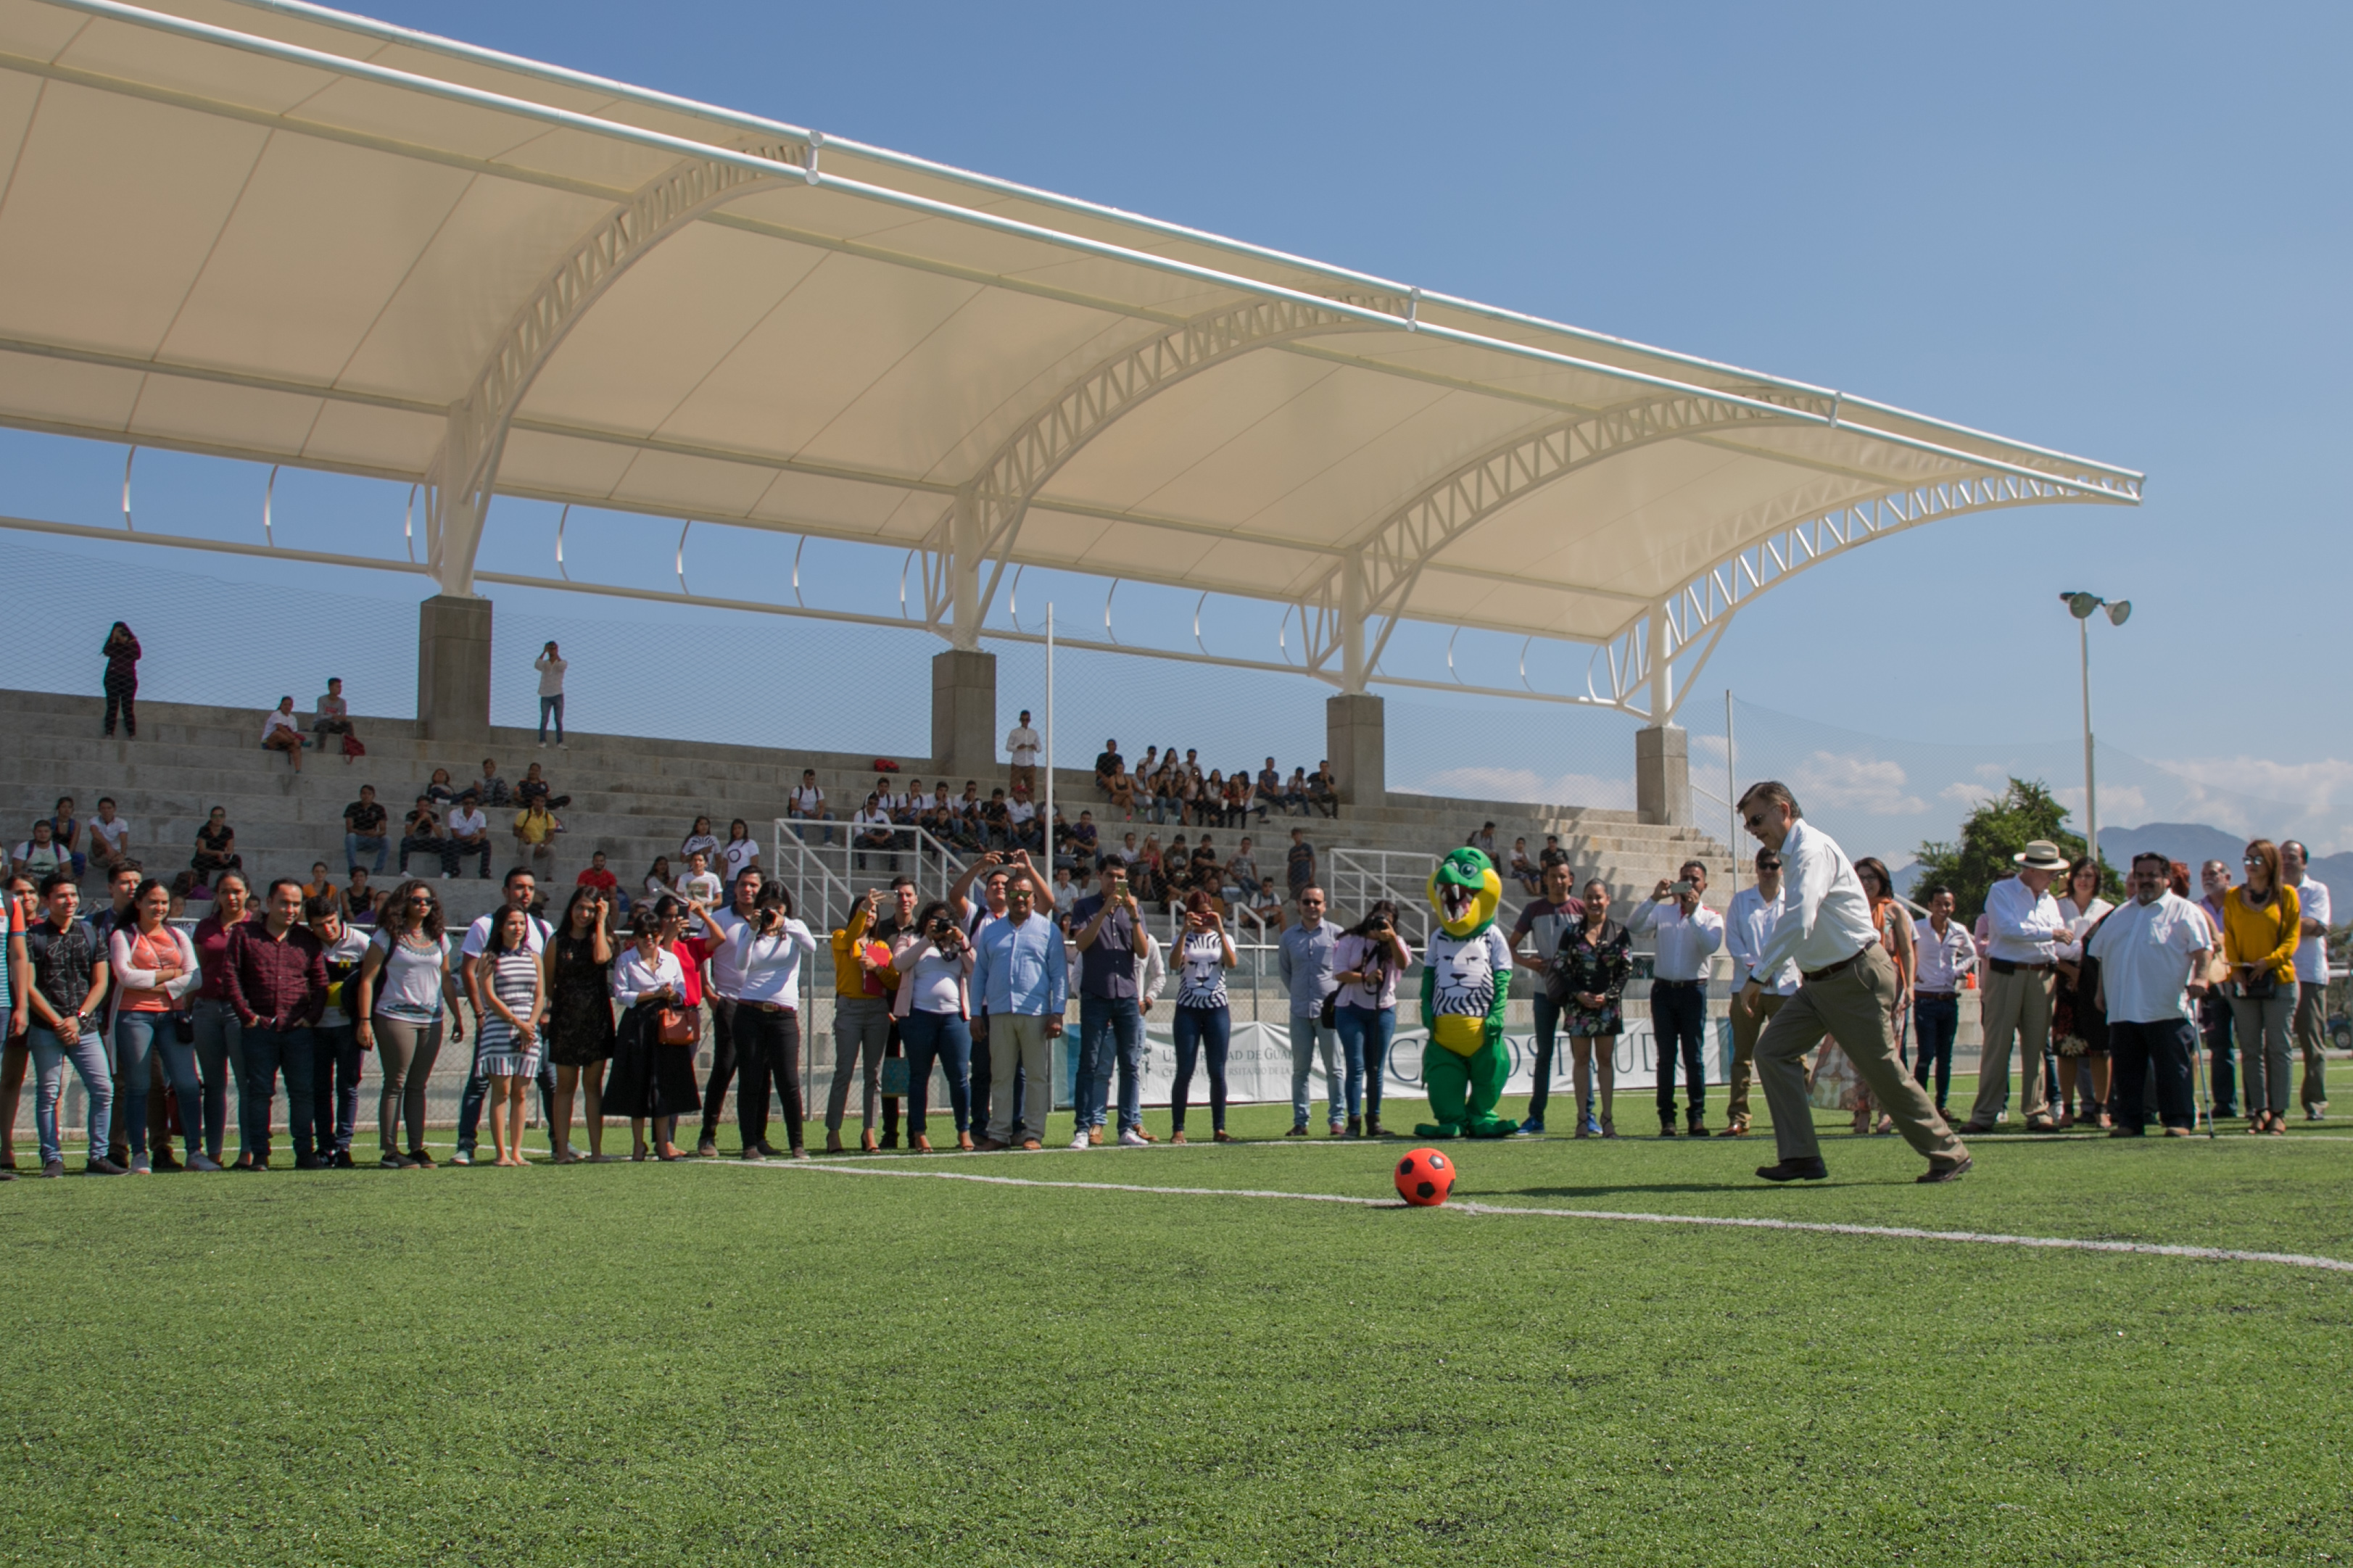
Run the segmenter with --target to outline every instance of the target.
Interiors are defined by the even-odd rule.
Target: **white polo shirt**
[[[2326,984],[2328,979],[2326,935],[2306,936],[2299,943],[2295,958],[2295,971],[2299,984]],[[2307,874],[2297,886],[2302,918],[2318,921],[2326,931],[2331,921],[2331,901],[2328,889]]]
[[[452,835],[478,836],[487,832],[487,816],[480,809],[469,813],[462,805],[451,811],[446,825]]]

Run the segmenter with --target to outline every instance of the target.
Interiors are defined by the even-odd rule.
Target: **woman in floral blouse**
[[[1585,886],[1585,922],[1563,934],[1548,981],[1563,1011],[1560,1027],[1569,1039],[1573,1058],[1574,1085],[1580,1107],[1589,1104],[1597,1064],[1599,1075],[1600,1136],[1616,1138],[1612,1115],[1616,1042],[1623,1028],[1621,995],[1630,972],[1630,935],[1622,924],[1606,918],[1610,900],[1608,886],[1597,878]],[[1588,1135],[1581,1113],[1575,1137]]]

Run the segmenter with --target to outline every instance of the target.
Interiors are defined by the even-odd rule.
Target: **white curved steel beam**
[[[1776,422],[1776,409],[1751,397],[1730,399],[1677,395],[1577,416],[1514,437],[1465,462],[1380,519],[1357,548],[1363,563],[1366,616],[1382,616],[1385,624],[1366,659],[1366,669],[1377,668],[1380,656],[1422,572],[1440,552],[1487,520],[1555,481],[1624,452],[1665,440]],[[1832,399],[1771,390],[1773,396],[1790,399],[1792,415],[1828,412]]]
[[[706,214],[751,192],[799,176],[808,150],[788,141],[744,151],[780,167],[778,174],[764,175],[735,163],[709,159],[684,159],[613,208],[547,274],[510,321],[475,377],[469,395],[448,411],[447,434],[431,464],[427,512],[427,562],[440,593],[470,595],[475,559],[509,428],[537,375],[578,321],[628,269],[668,238]]]
[[[1254,299],[1189,320],[1104,359],[1062,389],[1001,443],[960,490],[955,506],[935,531],[946,534],[958,574],[976,573],[982,562],[994,562],[986,586],[974,584],[969,623],[959,606],[953,632],[957,647],[973,647],[1028,510],[1047,482],[1091,442],[1143,403],[1193,375],[1260,348],[1315,334],[1394,328],[1395,321],[1367,322],[1361,313],[1367,309],[1403,310],[1403,300],[1386,298],[1334,300],[1347,311],[1287,299]],[[962,531],[949,526],[959,509],[968,521]]]

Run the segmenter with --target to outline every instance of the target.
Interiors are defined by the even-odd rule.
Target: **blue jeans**
[[[1176,1056],[1176,1069],[1171,1102],[1172,1128],[1179,1132],[1184,1130],[1190,1083],[1197,1060],[1206,1055],[1213,1130],[1224,1130],[1227,1106],[1227,1069],[1230,1038],[1230,1016],[1227,1006],[1192,1007],[1178,1005],[1174,1010],[1173,1032]]]
[[[352,1026],[322,1026],[313,1027],[313,1123],[322,1156],[349,1152],[354,1133],[364,1058]]]
[[[366,837],[347,832],[345,839],[347,870],[358,868],[363,855],[372,852],[374,857],[372,874],[380,875],[384,871],[387,854],[388,839],[383,835]]]
[[[1349,1117],[1363,1115],[1377,1118],[1380,1110],[1384,1074],[1396,1022],[1396,1008],[1370,1009],[1344,1005],[1335,1008],[1335,1021],[1345,1064],[1345,1094]]]
[[[240,1083],[245,1073],[241,1022],[226,1001],[199,997],[191,1010],[196,1030],[195,1053],[203,1088],[202,1132],[205,1153],[217,1163],[221,1158],[227,1118],[227,1093],[232,1073]],[[192,1122],[183,1127],[194,1148],[199,1127]],[[239,1117],[240,1138],[243,1142],[243,1120]]]
[[[63,1091],[65,1068],[69,1062],[80,1079],[89,1100],[88,1147],[92,1155],[103,1155],[109,1147],[113,1087],[103,1042],[97,1033],[85,1030],[76,1043],[69,1047],[51,1030],[34,1024],[28,1030],[28,1047],[37,1079],[36,1123],[40,1156],[44,1165],[62,1159],[57,1109]]]
[[[1958,999],[1955,996],[1915,997],[1914,1005],[1915,1045],[1915,1079],[1926,1087],[1933,1068],[1935,1102],[1941,1115],[1947,1109],[1953,1047],[1958,1027]]]
[[[1141,1066],[1145,1037],[1138,1000],[1081,994],[1080,1060],[1073,1077],[1078,1124],[1083,1128],[1102,1128],[1106,1121],[1112,1075],[1115,1065],[1120,1083],[1118,1129],[1123,1132],[1141,1123]]]
[[[283,1069],[288,1093],[290,1132],[298,1162],[314,1156],[313,1121],[315,1108],[311,1030],[307,1027],[281,1030],[248,1026],[243,1033],[245,1068],[239,1082],[239,1127],[241,1146],[266,1161],[279,1072]]]
[[[487,1079],[480,1068],[481,1056],[478,1022],[474,1045],[474,1058],[461,1097],[455,1139],[456,1148],[470,1154],[477,1146],[480,1116],[487,1093]],[[543,1126],[553,1127],[556,1071],[545,1049],[541,1050],[536,1079],[540,1092]],[[739,1113],[743,1096],[739,1089]]]
[[[202,1127],[202,1096],[194,1045],[179,1042],[170,1012],[121,1012],[116,1018],[114,1036],[118,1069],[125,1087],[121,1124],[126,1132],[130,1152],[135,1156],[147,1153],[148,1123],[147,1102],[151,1052],[160,1055],[167,1081],[179,1102],[184,1132],[191,1138],[191,1149]]]
[[[1346,1095],[1337,1029],[1322,1027],[1318,1016],[1293,1014],[1288,1021],[1292,1060],[1292,1100],[1294,1126],[1306,1126],[1312,1110],[1311,1080],[1317,1056],[1321,1055],[1325,1076],[1329,1121],[1345,1121]]]
[[[925,1135],[930,1079],[934,1061],[944,1069],[955,1130],[960,1135],[970,1131],[969,1074],[972,1042],[968,1023],[959,1015],[913,1011],[898,1026],[907,1058],[909,1077],[908,1125],[910,1139]]]
[[[540,699],[540,711],[538,735],[539,742],[543,744],[547,737],[547,729],[550,718],[554,719],[558,745],[564,744],[564,719],[565,699],[562,693],[551,696],[543,695]]]
[[[1697,1124],[1704,1116],[1705,1078],[1702,1052],[1706,1020],[1705,990],[1701,983],[1654,982],[1651,999],[1657,1056],[1657,1108],[1662,1124],[1672,1124],[1675,1115],[1676,1063],[1679,1056],[1684,1071],[1689,1121]]]

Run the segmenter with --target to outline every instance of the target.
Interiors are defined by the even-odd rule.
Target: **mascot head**
[[[1466,847],[1455,849],[1440,861],[1428,881],[1427,895],[1442,928],[1449,935],[1461,939],[1483,931],[1494,922],[1502,892],[1500,879],[1488,857],[1477,849]]]

